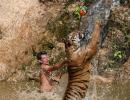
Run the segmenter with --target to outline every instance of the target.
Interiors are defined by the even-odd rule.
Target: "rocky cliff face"
[[[108,22],[108,31],[107,36],[103,44],[102,48],[99,49],[98,55],[97,58],[98,56],[99,66],[98,64],[99,68],[100,71],[104,71],[110,69],[118,69],[122,67],[122,64],[126,62],[130,55],[130,36],[129,38],[130,34],[130,23],[129,19],[130,15],[130,10],[129,8],[125,6],[126,7],[122,6],[119,6],[114,8],[113,7],[110,18]]]
[[[73,5],[68,6],[68,10],[66,13],[66,9],[63,10],[61,9],[65,6],[61,3],[57,4],[53,4],[52,2],[46,2],[46,0],[5,0],[0,0],[1,4],[0,5],[0,80],[9,80],[13,78],[22,79],[19,77],[24,76],[26,70],[31,68],[29,67],[35,67],[36,61],[35,57],[33,57],[32,52],[33,54],[32,48],[38,51],[45,49],[43,50],[48,50],[52,58],[51,63],[54,62],[64,56],[64,51],[60,50],[64,48],[64,44],[57,42],[55,38],[52,36],[55,34],[49,34],[52,33],[57,33],[54,35],[60,35],[59,40],[68,33],[70,32],[77,27],[78,21],[72,16],[72,12],[75,8],[75,5],[71,4]],[[129,32],[129,21],[130,9],[129,9],[125,7],[117,7],[117,9],[113,9],[112,12],[111,17],[109,21],[109,29],[108,34],[105,41],[104,40],[103,46],[99,51],[97,55],[100,64],[99,65],[99,70],[103,71],[108,68],[113,68],[125,62],[127,59],[129,55],[129,39],[130,41]],[[35,72],[33,71],[32,70],[31,75]],[[61,0],[61,2],[66,2],[63,0]],[[54,50],[50,50],[48,49],[53,49]],[[50,30],[52,31],[48,31],[48,29]],[[55,0],[53,1],[56,2]],[[62,10],[63,12],[60,11]],[[120,44],[122,45],[117,45]]]
[[[6,79],[14,73],[20,68],[29,63],[32,59],[32,47],[38,50],[41,48],[38,45],[40,41],[42,41],[48,37],[46,29],[45,28],[47,27],[45,27],[47,23],[51,18],[55,17],[62,7],[62,5],[54,5],[51,3],[47,5],[42,4],[37,0],[0,0],[1,4],[0,2],[0,80]]]

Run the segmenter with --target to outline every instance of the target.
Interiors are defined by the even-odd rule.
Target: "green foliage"
[[[126,35],[126,37],[128,40],[129,43],[130,41],[130,34],[128,35]]]
[[[53,20],[53,19],[49,21],[47,25],[47,29],[51,32],[52,35],[56,37],[58,41],[62,41],[65,37],[66,38],[69,33],[74,30],[74,28],[78,26],[77,22],[78,23],[77,19],[76,21],[71,14],[68,13],[70,12],[64,11],[57,17],[57,18]]]
[[[52,50],[55,46],[55,44],[51,42],[47,41],[42,44],[42,48],[45,50]]]
[[[111,47],[112,45],[111,52],[113,54],[109,55],[110,56],[110,60],[113,60],[117,65],[124,62],[124,61],[130,54],[129,50],[130,34],[130,25],[128,21],[129,13],[127,11],[125,12],[121,9],[123,8],[119,8],[122,10],[114,10],[111,15],[109,23],[110,23],[110,25],[109,32],[113,34],[110,35],[112,35],[111,42],[111,44],[112,42]],[[128,0],[120,0],[123,3]]]
[[[126,56],[128,51],[127,51],[127,48],[128,48],[127,43],[126,43],[125,38],[123,39],[123,36],[122,39],[119,40],[117,37],[113,38],[114,40],[112,40],[113,42],[112,42],[112,52],[113,52],[113,57],[112,58],[113,58],[113,60],[117,61],[122,62],[124,58],[125,59]],[[121,44],[119,45],[119,44]],[[125,36],[124,36],[125,37]]]
[[[48,28],[53,34],[54,35],[56,36],[59,41],[60,39],[66,37],[70,31],[70,30],[69,26],[65,23],[52,22],[51,24],[48,24]]]
[[[23,71],[27,70],[27,65],[26,64],[22,64],[21,66],[22,70],[25,70]]]
[[[56,56],[50,59],[49,63],[52,64],[54,64],[60,61],[60,60],[65,58],[65,52],[62,50],[60,50],[59,54]]]
[[[128,1],[126,0],[120,0],[120,3],[123,4]]]
[[[75,2],[75,0],[67,0],[69,1],[65,4],[65,8],[69,7],[67,6]]]
[[[81,18],[80,11],[81,10],[87,11],[85,10],[89,9],[85,6],[83,6],[77,5],[75,9],[74,13],[73,13],[76,18],[79,19]]]
[[[116,51],[114,54],[114,58],[117,59],[122,59],[125,55],[123,51]]]
[[[79,14],[80,10],[80,6],[78,5],[77,5],[74,12],[74,16],[78,19],[80,19],[80,12]]]
[[[107,61],[107,64],[103,66],[103,68],[104,70],[110,68],[114,68],[116,64],[114,60],[110,59]]]

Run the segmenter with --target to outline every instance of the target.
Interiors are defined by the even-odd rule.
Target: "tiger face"
[[[78,31],[73,31],[75,32],[71,32],[68,36],[68,40],[71,44],[71,50],[72,48],[74,52],[75,51],[79,48],[80,48],[81,44],[81,41],[84,35],[82,34]]]

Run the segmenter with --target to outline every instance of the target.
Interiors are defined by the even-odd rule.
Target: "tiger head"
[[[79,47],[80,49],[81,43],[81,41],[83,37],[83,34],[82,34],[78,31],[77,30],[72,32],[68,35],[67,40],[69,43],[69,50],[70,48],[72,52],[73,50],[73,52],[77,50]]]

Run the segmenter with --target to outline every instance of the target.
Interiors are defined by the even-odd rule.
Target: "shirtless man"
[[[37,55],[37,60],[39,61],[41,69],[40,72],[39,77],[40,75],[40,90],[41,92],[46,91],[47,92],[51,91],[53,87],[52,82],[53,81],[50,76],[50,72],[54,70],[56,70],[61,67],[68,62],[66,61],[68,60],[61,61],[61,62],[56,64],[52,66],[49,65],[49,58],[47,54],[47,52],[39,52]]]

